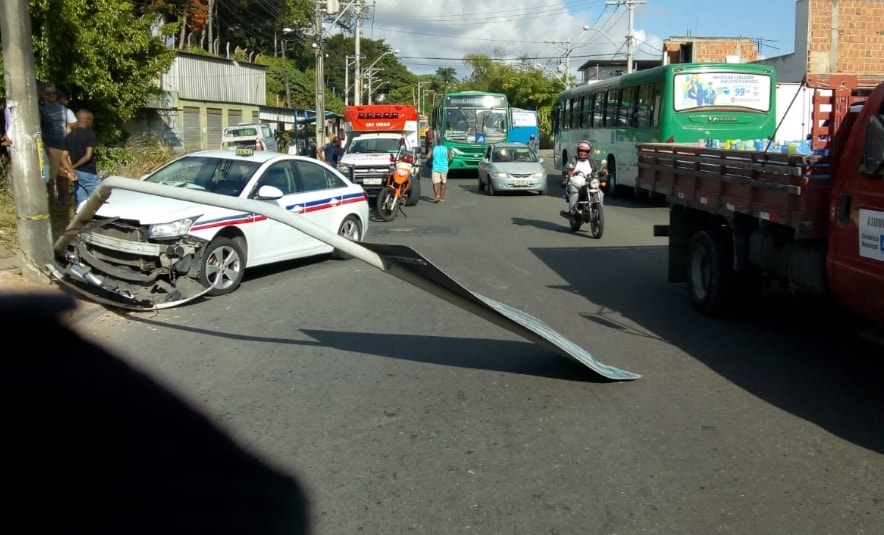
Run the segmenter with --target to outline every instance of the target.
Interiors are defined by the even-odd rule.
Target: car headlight
[[[590,188],[594,189],[598,189],[600,185],[600,182],[598,178],[592,178],[590,181]]]
[[[190,218],[186,218],[177,221],[166,223],[150,225],[148,229],[149,238],[157,239],[168,238],[173,238],[181,236],[187,233],[193,224],[194,219]]]
[[[491,174],[492,177],[497,178],[505,178],[509,175],[508,174],[503,172],[497,171],[493,171]]]
[[[535,178],[546,178],[547,173],[544,171],[540,171],[533,174],[534,179]]]

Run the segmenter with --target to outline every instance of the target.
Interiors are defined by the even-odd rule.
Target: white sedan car
[[[215,296],[232,292],[240,285],[246,268],[282,261],[329,253],[344,258],[330,246],[284,224],[257,214],[130,191],[117,188],[98,210],[89,225],[73,239],[64,256],[64,280],[81,290],[89,290],[96,296],[136,308],[152,308],[172,306],[206,293]],[[270,152],[241,151],[197,151],[176,159],[141,179],[175,187],[191,188],[244,199],[255,199],[275,203],[292,213],[300,214],[328,230],[355,241],[363,241],[369,219],[369,208],[364,190],[324,163],[311,158]]]

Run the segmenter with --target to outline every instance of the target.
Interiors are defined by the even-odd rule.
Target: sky
[[[363,22],[363,36],[384,41],[393,49],[399,49],[399,61],[415,74],[431,74],[441,67],[454,68],[458,78],[462,78],[470,71],[463,63],[463,56],[470,54],[480,54],[512,60],[525,56],[537,66],[555,74],[564,68],[566,52],[570,50],[569,68],[576,78],[579,66],[594,58],[608,59],[625,57],[628,14],[627,6],[606,5],[606,0],[441,0],[434,2],[417,2],[413,0],[366,0],[366,6],[374,3],[373,16]],[[659,59],[663,40],[671,36],[724,37],[744,37],[760,40],[762,57],[778,56],[794,52],[795,0],[739,0],[735,1],[665,0],[646,0],[646,4],[637,4],[634,10],[635,59]]]

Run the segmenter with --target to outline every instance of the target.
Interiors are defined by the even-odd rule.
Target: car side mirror
[[[539,158],[537,159],[538,163],[542,163],[544,162],[544,158]]]
[[[278,188],[274,186],[268,185],[262,185],[258,190],[257,194],[256,199],[261,200],[275,200],[280,198],[284,195],[282,191]]]

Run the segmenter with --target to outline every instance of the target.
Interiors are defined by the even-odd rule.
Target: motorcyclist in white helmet
[[[574,213],[579,197],[579,193],[580,189],[590,177],[592,172],[592,168],[590,162],[590,157],[592,146],[590,142],[586,140],[581,140],[577,146],[577,155],[574,163],[569,165],[568,178],[566,189],[570,213]]]

